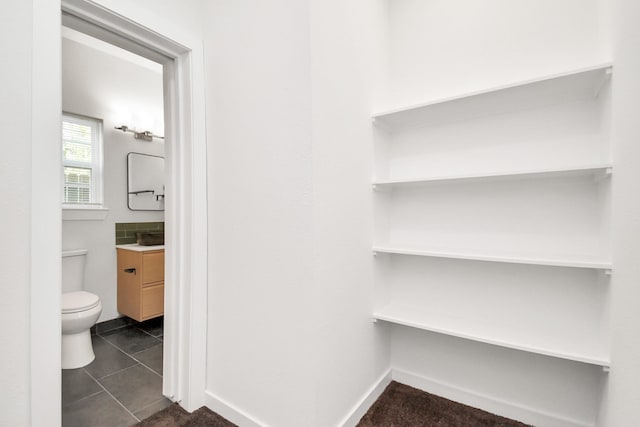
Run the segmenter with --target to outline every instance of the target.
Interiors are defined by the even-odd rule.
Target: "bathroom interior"
[[[125,426],[134,424],[171,403],[162,395],[164,298],[164,145],[162,66],[146,59],[71,29],[63,27],[62,47],[63,153],[64,188],[62,219],[62,426]]]

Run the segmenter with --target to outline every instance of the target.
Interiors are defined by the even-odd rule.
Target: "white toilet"
[[[62,369],[73,369],[85,366],[92,362],[95,357],[92,346],[90,328],[97,322],[102,310],[102,306],[98,296],[82,290],[86,255],[88,251],[84,249],[62,252],[62,291],[61,306],[62,310],[61,317],[62,341]]]

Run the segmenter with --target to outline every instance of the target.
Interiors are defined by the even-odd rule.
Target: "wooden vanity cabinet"
[[[163,315],[164,309],[164,250],[156,250],[142,251],[117,248],[117,306],[118,312],[138,321],[142,321]]]

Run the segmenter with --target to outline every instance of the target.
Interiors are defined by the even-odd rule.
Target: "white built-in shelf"
[[[443,251],[437,250],[419,249],[385,246],[373,246],[373,253],[382,253],[442,258],[466,260],[509,263],[561,267],[579,268],[600,269],[610,271],[612,268],[612,262],[592,259],[568,258],[523,257],[517,256],[505,256],[489,255],[477,253]]]
[[[509,171],[489,173],[466,174],[443,176],[434,176],[408,179],[388,180],[381,180],[373,182],[374,187],[383,186],[392,186],[451,181],[474,180],[515,179],[549,178],[586,176],[603,177],[612,173],[612,164],[600,164],[596,165],[562,168],[555,168],[531,170]]]
[[[468,319],[456,316],[450,316],[400,304],[391,304],[373,313],[374,319],[475,341],[533,353],[596,365],[608,368],[610,363],[608,355],[604,354],[602,343],[583,337],[576,339],[572,336],[556,336],[557,330],[547,331],[543,334],[522,333],[504,326],[510,319],[504,319],[505,324],[499,325],[487,325],[476,319]]]
[[[417,124],[427,125],[444,121],[461,120],[510,112],[514,110],[551,105],[578,99],[596,98],[612,71],[612,63],[608,62],[574,70],[532,78],[526,80],[425,102],[414,105],[391,109],[373,114],[374,123],[390,130]]]

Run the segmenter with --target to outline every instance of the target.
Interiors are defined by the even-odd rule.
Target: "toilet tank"
[[[83,286],[85,269],[85,261],[88,250],[84,249],[80,249],[76,250],[68,250],[62,252],[62,293],[83,290]]]

